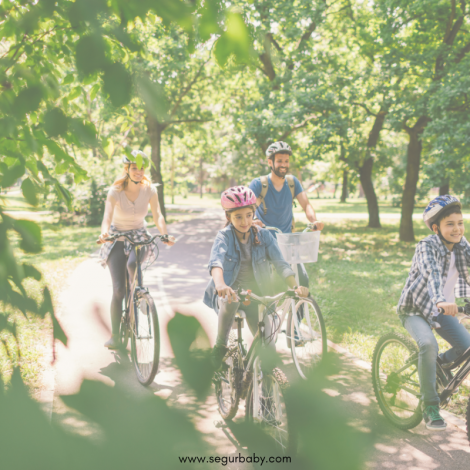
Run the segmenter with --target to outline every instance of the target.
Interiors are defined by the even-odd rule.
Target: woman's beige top
[[[125,231],[143,228],[146,226],[145,219],[148,213],[150,200],[157,191],[155,187],[153,186],[142,185],[137,199],[133,202],[128,199],[124,191],[120,191],[112,187],[110,189],[108,193],[115,202],[112,223],[118,231]]]

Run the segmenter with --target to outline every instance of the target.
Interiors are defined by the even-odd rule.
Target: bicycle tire
[[[289,424],[286,403],[283,397],[284,392],[289,388],[289,383],[284,373],[278,368],[274,368],[269,374],[261,375],[261,380],[256,381],[262,373],[259,363],[259,357],[255,361],[253,371],[253,379],[250,384],[247,395],[246,402],[246,410],[245,419],[251,422],[256,421],[266,425],[266,429],[268,433],[272,438],[278,451],[284,454],[289,454],[295,451],[297,439]],[[269,391],[269,397],[262,397],[265,403],[256,405],[255,401],[261,399],[256,397],[255,390],[263,392],[265,386]],[[271,405],[263,405],[271,400]],[[275,403],[275,407],[272,407],[272,403]]]
[[[404,389],[403,386],[416,393],[420,393],[417,365],[418,350],[415,344],[410,338],[398,333],[389,333],[380,338],[374,350],[372,365],[372,380],[374,392],[380,408],[386,418],[399,429],[411,429],[420,424],[423,418],[421,403],[421,399]],[[397,374],[393,371],[401,369],[408,364],[410,365]],[[415,375],[415,381],[409,380]],[[388,355],[383,356],[386,350]]]
[[[243,360],[239,353],[238,347],[236,342],[232,341],[229,344],[229,351],[224,362],[228,365],[228,369],[218,373],[220,378],[215,382],[215,389],[219,412],[225,421],[230,421],[235,417],[238,411],[240,399],[240,386],[243,375]]]
[[[470,396],[467,404],[466,415],[466,421],[467,427],[466,425],[467,434],[467,438],[470,444]]]
[[[146,386],[152,383],[157,373],[159,364],[160,352],[160,340],[159,323],[156,308],[152,297],[147,293],[135,294],[134,301],[134,312],[131,323],[131,354],[137,378],[141,384]],[[140,310],[146,310],[146,312]]]
[[[326,354],[327,350],[327,338],[324,320],[319,306],[313,298],[300,299],[295,308],[295,313],[290,307],[287,322],[286,333],[294,364],[301,378],[306,379],[309,373],[315,365],[319,364]],[[302,340],[302,333],[300,333],[300,340],[295,337],[299,338],[299,334],[295,335],[295,316],[302,305],[305,305],[310,316],[310,325],[313,330],[309,330],[307,322],[302,323],[300,330],[305,332],[305,337],[308,338],[312,337],[312,339]],[[320,344],[318,344],[318,336],[320,336]]]
[[[130,336],[130,328],[129,321],[126,314],[121,317],[120,330],[119,335],[122,348],[127,350],[128,343]]]

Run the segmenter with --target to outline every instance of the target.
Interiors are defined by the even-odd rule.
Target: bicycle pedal
[[[219,429],[223,429],[228,427],[225,421],[219,420],[221,421],[214,421],[214,423],[215,427]]]

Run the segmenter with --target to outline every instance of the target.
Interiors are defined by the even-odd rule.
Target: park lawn
[[[336,223],[329,223],[322,232],[318,262],[307,265],[310,281],[311,290],[320,307],[325,319],[328,339],[344,347],[356,356],[368,362],[372,361],[373,351],[379,337],[391,331],[407,334],[396,313],[396,306],[407,277],[415,249],[416,243],[399,242],[398,233],[399,222],[392,224],[384,224],[381,229],[365,228],[366,221],[356,221],[349,220]],[[455,395],[449,409],[457,414],[464,415],[470,389],[464,386],[459,394]],[[414,224],[416,241],[420,240],[430,233],[423,223],[419,221]],[[450,346],[437,335],[440,350],[445,350]],[[303,227],[299,223],[298,230]]]
[[[38,282],[32,279],[25,280],[24,284],[30,296],[35,299],[38,303],[42,301],[42,291],[45,285],[49,287],[56,310],[60,308],[58,301],[60,292],[66,285],[64,281],[77,265],[88,257],[91,250],[95,248],[94,242],[98,235],[99,229],[95,227],[62,226],[56,224],[40,223],[43,239],[43,250],[37,254],[25,254],[19,249],[15,250],[18,262],[27,262],[35,265],[43,273],[43,279]],[[11,359],[9,359],[4,346],[0,346],[2,350],[0,354],[0,372],[4,379],[8,382],[14,366],[19,364],[21,373],[33,396],[37,396],[41,390],[41,374],[47,367],[51,359],[52,329],[51,321],[48,316],[43,319],[28,313],[28,319],[19,311],[6,311],[10,316],[10,321],[16,323],[18,327],[18,343],[21,356],[19,359],[13,337],[5,333],[0,334],[0,339],[6,339]],[[16,241],[11,233],[14,245]]]

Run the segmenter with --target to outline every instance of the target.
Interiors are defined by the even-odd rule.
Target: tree
[[[470,37],[467,0],[458,2],[454,0],[435,3],[428,3],[416,1],[388,0],[374,3],[375,11],[381,19],[380,35],[383,46],[382,66],[393,71],[396,76],[402,78],[401,89],[396,96],[391,119],[396,129],[400,128],[408,135],[407,164],[407,173],[402,201],[402,215],[400,225],[400,241],[414,241],[412,218],[419,175],[425,130],[434,118],[430,104],[437,91],[447,82],[445,78],[452,75],[466,59],[470,50]]]

